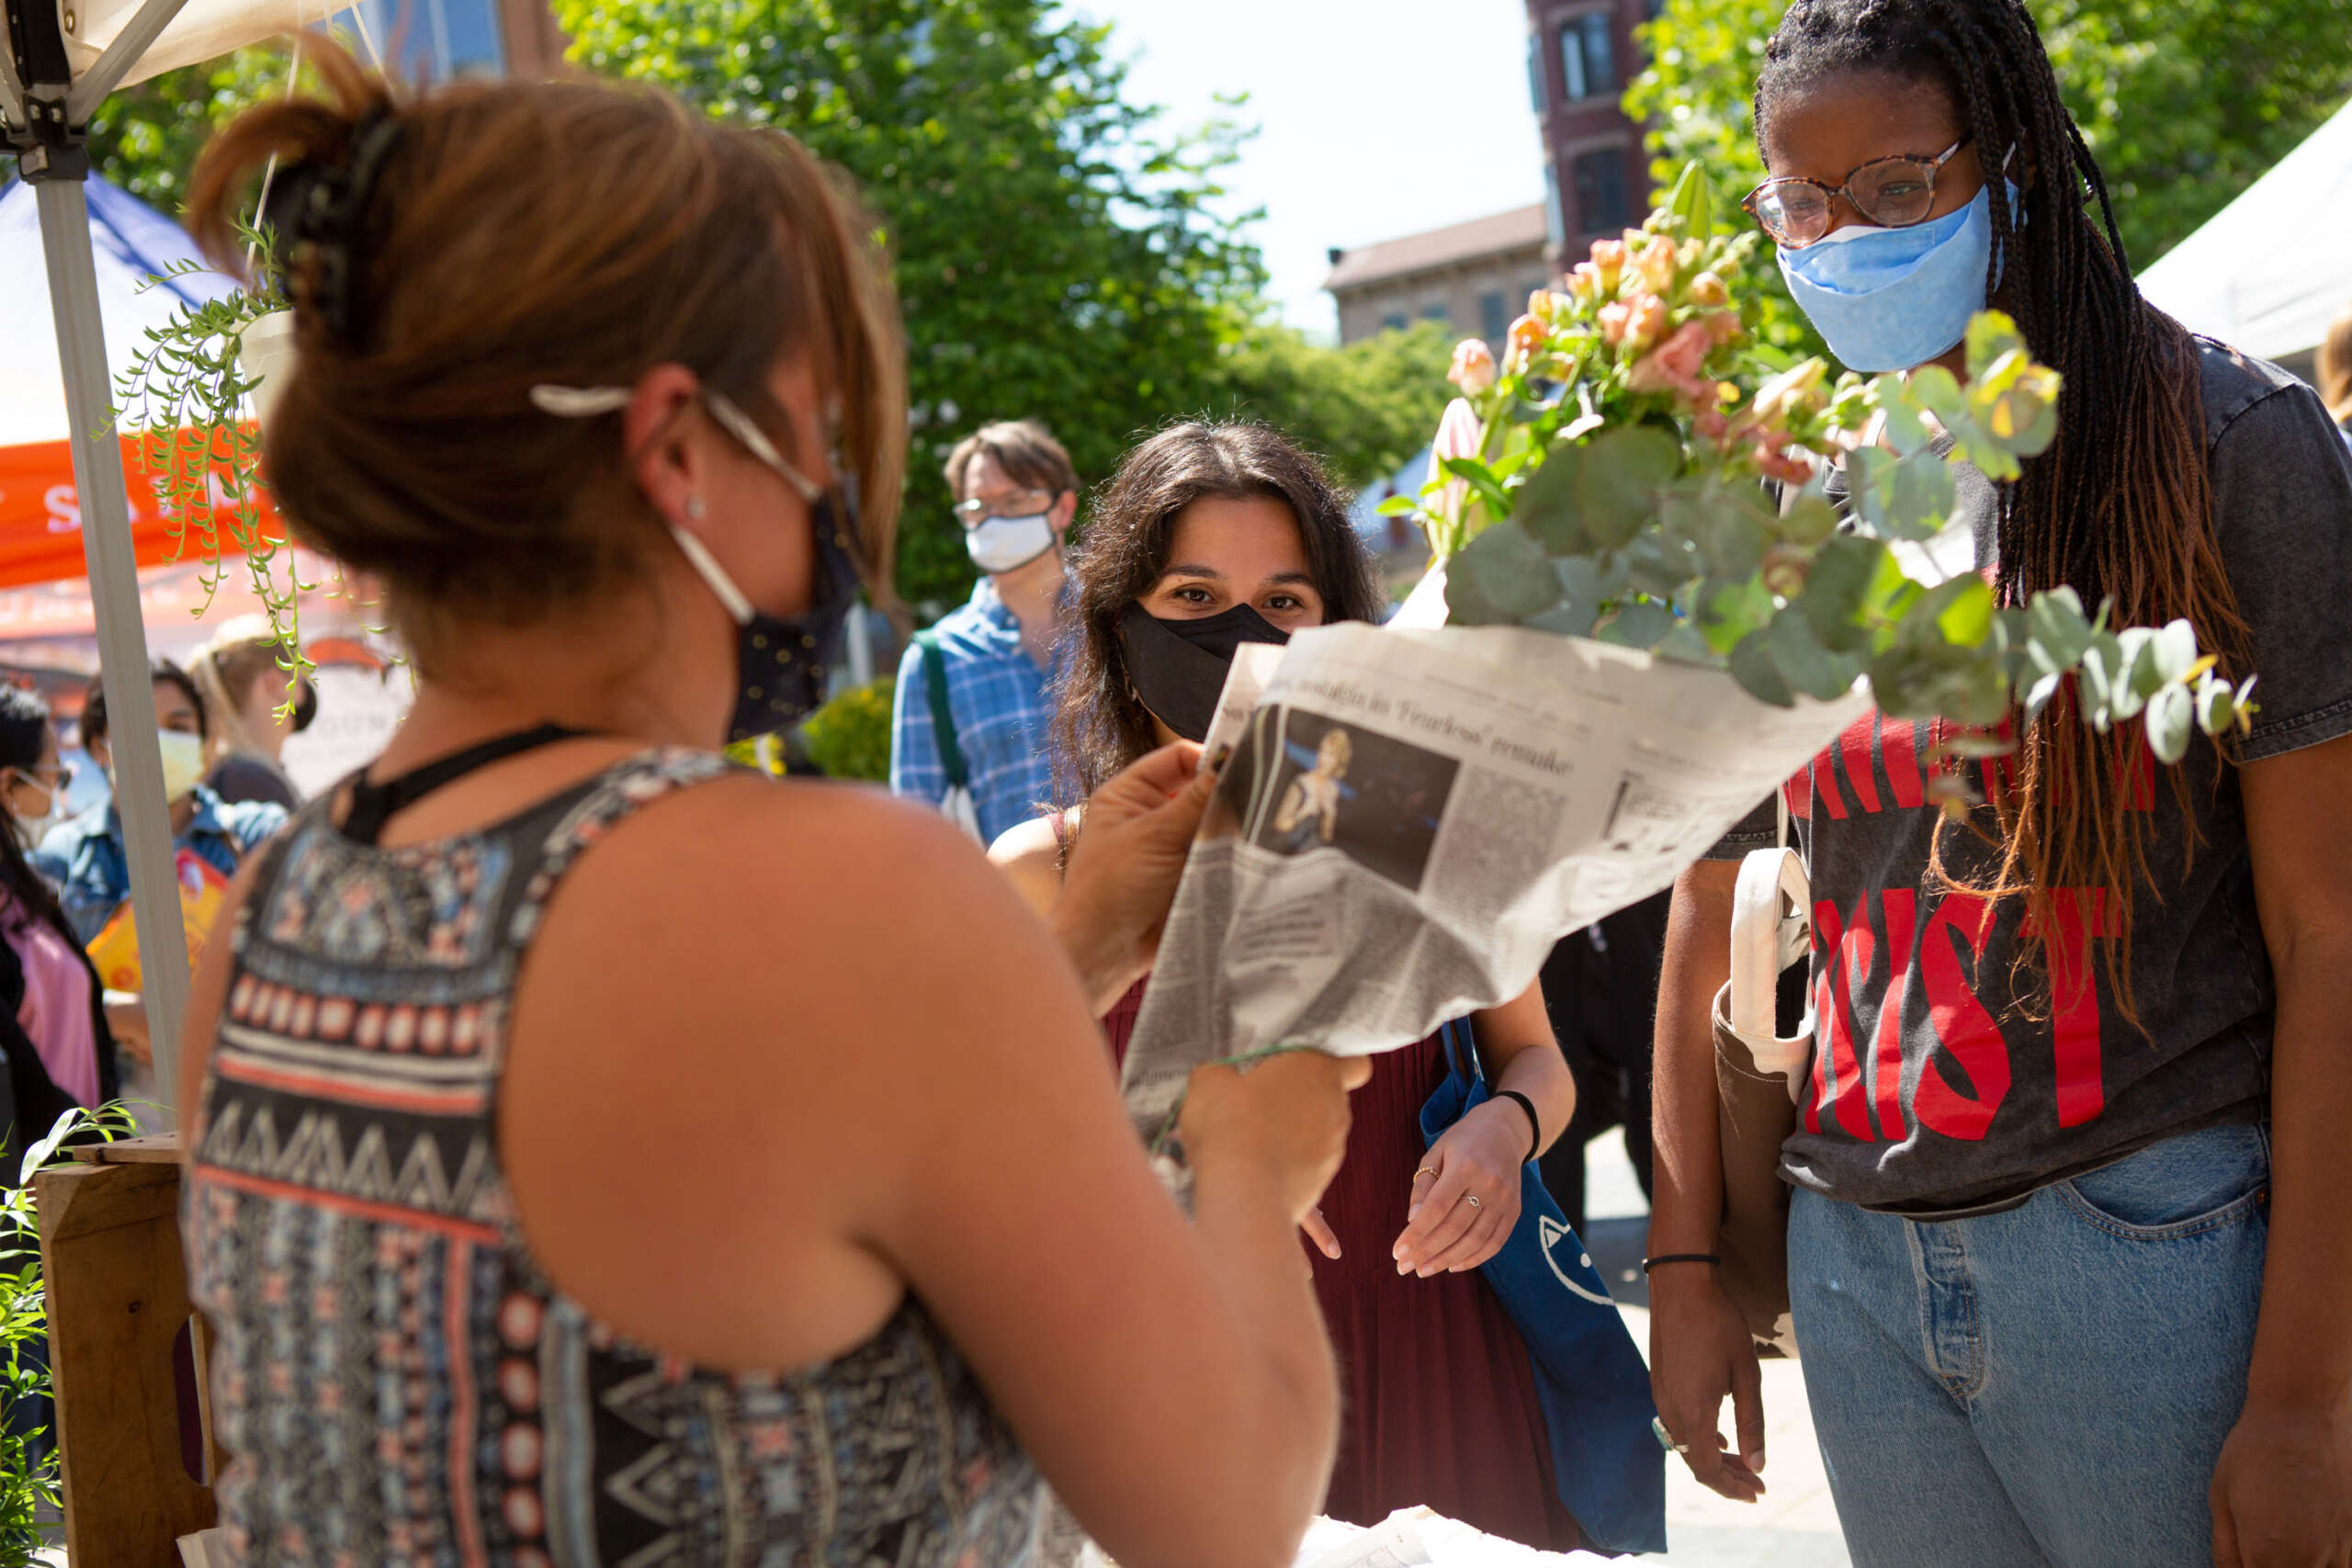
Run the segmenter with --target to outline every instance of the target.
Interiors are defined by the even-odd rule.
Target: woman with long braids
[[[2136,734],[2097,735],[2060,704],[2018,731],[1964,822],[1946,822],[1923,784],[1934,732],[1871,715],[1783,792],[1813,880],[1815,1066],[1784,1156],[1792,1306],[1816,1430],[1856,1564],[2343,1564],[2352,1556],[2352,1057],[2343,1035],[2352,1007],[2352,464],[2316,399],[2280,371],[2191,335],[2139,297],[2101,179],[2021,0],[1794,0],[1770,41],[1756,97],[1757,138],[1771,177],[1748,197],[1799,302],[1845,364],[1872,373],[1960,363],[1966,320],[1988,302],[2016,318],[2036,355],[2064,373],[2056,443],[2006,486],[1962,468],[1956,517],[2006,604],[2064,584],[2124,625],[2188,619],[2233,677],[2260,673],[2260,711],[2246,736],[2199,750],[2160,785]],[[1738,1499],[1762,1492],[1763,1429],[1753,1348],[1711,1264],[1722,1196],[1709,1009],[1724,976],[1736,853],[1775,841],[1770,804],[1678,886],[1658,1021],[1656,1214],[1652,1372],[1664,1427],[1702,1483]],[[1726,1396],[1736,1404],[1736,1444],[1717,1430]]]

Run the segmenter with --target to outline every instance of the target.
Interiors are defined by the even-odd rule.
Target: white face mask
[[[174,730],[158,730],[166,802],[175,803],[187,795],[204,777],[204,741],[199,736]]]
[[[967,531],[965,536],[968,556],[980,571],[993,575],[1013,570],[1033,562],[1053,547],[1056,541],[1049,513],[1020,517],[990,517]]]
[[[21,784],[40,791],[47,802],[47,807],[39,815],[10,811],[19,843],[28,852],[37,847],[57,818],[55,790],[27,774],[18,774]]]

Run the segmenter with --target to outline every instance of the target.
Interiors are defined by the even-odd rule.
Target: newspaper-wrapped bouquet
[[[2000,608],[1964,536],[1936,549],[1956,497],[1950,463],[1965,460],[1994,480],[2010,479],[2055,436],[2058,374],[2032,361],[2012,321],[1988,310],[1970,324],[1965,385],[1942,367],[1830,383],[1824,360],[1777,365],[1753,340],[1756,299],[1742,289],[1762,236],[1714,232],[1709,186],[1695,163],[1643,229],[1597,243],[1560,292],[1539,291],[1511,329],[1502,364],[1475,339],[1457,349],[1451,378],[1464,393],[1445,413],[1424,496],[1389,505],[1422,514],[1442,577],[1447,625],[1517,625],[1724,669],[1757,700],[1787,708],[1798,694],[1832,701],[1862,679],[1889,716],[1996,727],[2017,707],[2035,716],[2074,676],[2081,715],[2103,732],[2144,712],[2146,741],[2167,762],[2184,755],[2193,725],[2212,735],[2248,717],[2251,681],[2233,688],[2199,654],[2190,624],[2113,631],[2064,588]],[[1848,506],[1843,523],[1823,492],[1831,456],[1842,456]],[[1947,744],[1983,749],[2006,742],[1961,732]],[[1787,503],[1773,505],[1766,480],[1781,485]]]
[[[1125,1063],[1125,1089],[1139,1127],[1159,1125],[1198,1063],[1292,1045],[1362,1054],[1410,1043],[1449,1019],[1520,995],[1558,937],[1659,890],[1873,705],[1893,717],[1932,720],[1923,796],[1964,810],[1962,757],[2007,750],[2005,725],[2068,694],[2084,720],[2103,729],[2143,720],[2148,746],[2167,761],[2250,713],[2249,691],[2216,675],[2189,626],[2114,629],[2064,589],[2004,606],[1978,571],[1965,526],[1951,536],[1955,460],[2006,479],[2054,436],[2058,381],[1996,312],[1971,323],[1965,384],[1943,369],[1833,382],[1823,361],[1777,362],[1755,340],[1757,300],[1745,288],[1760,236],[1717,233],[1707,184],[1694,165],[1641,229],[1604,243],[1512,325],[1499,364],[1483,343],[1462,344],[1428,489],[1415,501],[1436,557],[1431,574],[1389,626],[1329,626],[1239,651],[1207,743],[1225,769],[1181,887]]]

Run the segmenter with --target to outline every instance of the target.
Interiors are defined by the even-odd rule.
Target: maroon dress
[[[1435,1037],[1374,1057],[1372,1079],[1356,1092],[1344,1163],[1321,1202],[1322,1214],[1340,1243],[1342,1257],[1333,1261],[1302,1238],[1341,1375],[1340,1449],[1323,1512],[1336,1518],[1372,1526],[1399,1508],[1422,1505],[1491,1534],[1552,1551],[1574,1549],[1581,1540],[1554,1485],[1548,1441],[1524,1342],[1480,1273],[1475,1270],[1424,1278],[1397,1274],[1391,1250],[1406,1222],[1413,1174],[1424,1158],[1418,1115],[1448,1072],[1442,1043]],[[1102,1021],[1115,1060],[1122,1061],[1145,990],[1141,982]]]

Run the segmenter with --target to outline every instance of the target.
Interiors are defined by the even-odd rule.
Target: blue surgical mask
[[[1939,218],[1899,230],[1851,224],[1801,250],[1779,249],[1780,268],[1796,301],[1842,365],[1866,374],[1905,370],[1931,362],[1963,341],[1970,318],[1985,308],[1993,239],[1989,186],[1965,206]],[[2020,213],[2012,186],[2011,212]]]

